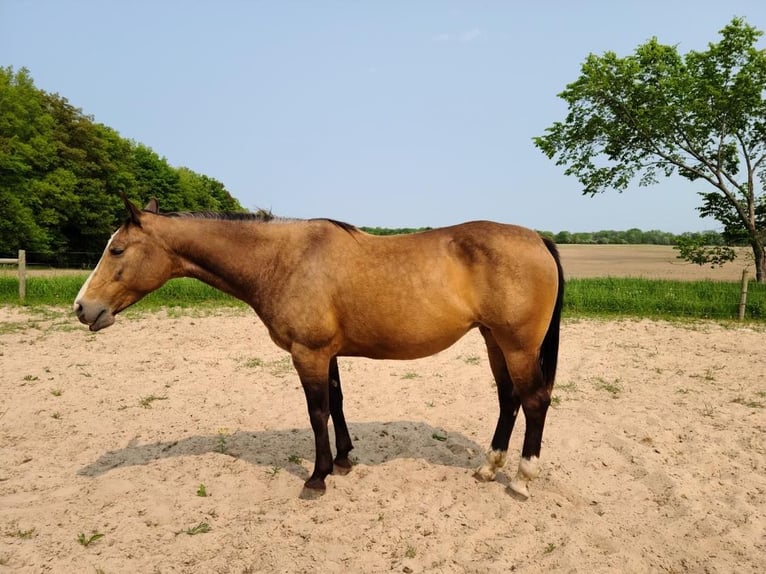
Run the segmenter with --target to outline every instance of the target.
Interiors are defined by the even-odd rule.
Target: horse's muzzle
[[[115,323],[115,318],[113,314],[109,309],[102,305],[92,305],[84,304],[77,300],[74,305],[74,310],[79,321],[84,324],[89,326],[90,331],[95,332],[110,326]]]

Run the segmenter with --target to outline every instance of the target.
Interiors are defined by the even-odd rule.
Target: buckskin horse
[[[481,220],[407,235],[381,237],[368,234],[351,225],[327,219],[264,221],[251,214],[160,213],[155,198],[142,210],[123,197],[129,217],[109,240],[102,257],[74,300],[74,312],[94,332],[114,324],[115,315],[175,277],[194,277],[249,304],[265,325],[273,341],[290,354],[305,393],[316,451],[314,468],[304,487],[324,491],[326,476],[334,472],[345,474],[351,469],[349,454],[353,447],[345,419],[337,357],[362,356],[377,359],[417,359],[442,351],[477,326],[484,339],[499,398],[499,417],[485,463],[475,472],[478,479],[491,480],[505,463],[510,436],[520,407],[524,410],[526,429],[518,472],[510,484],[511,490],[525,498],[529,496],[528,483],[538,475],[542,435],[557,366],[564,279],[558,252],[553,242],[526,228]],[[330,416],[336,432],[336,455],[333,461],[328,430]]]

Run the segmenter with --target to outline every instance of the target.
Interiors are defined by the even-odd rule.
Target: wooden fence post
[[[18,250],[18,260],[19,286],[19,297],[21,301],[24,301],[26,293],[26,254],[25,250]]]
[[[748,282],[747,269],[743,269],[742,275],[741,286],[741,292],[739,306],[739,311],[738,316],[739,320],[744,320],[745,315],[747,296]]]

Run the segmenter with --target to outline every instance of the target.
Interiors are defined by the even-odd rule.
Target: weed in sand
[[[283,468],[278,465],[274,464],[266,471],[270,478],[275,478]]]
[[[201,533],[205,533],[210,532],[211,528],[209,524],[205,522],[202,522],[197,525],[189,528],[185,530],[178,531],[176,534],[184,533],[188,535],[196,535]]]
[[[78,543],[85,547],[87,547],[91,544],[99,540],[105,536],[104,534],[94,531],[90,536],[86,536],[83,532],[79,534],[77,539]]]
[[[596,389],[601,390],[607,391],[611,394],[613,398],[617,398],[622,391],[622,387],[619,379],[615,379],[613,382],[609,382],[602,378],[598,377],[595,382]]]
[[[753,400],[748,400],[743,397],[737,397],[730,402],[738,404],[751,408],[764,408],[764,404],[761,402]]]
[[[153,394],[139,399],[139,405],[146,409],[151,408],[152,402],[160,400],[168,400],[168,396],[158,396]]]

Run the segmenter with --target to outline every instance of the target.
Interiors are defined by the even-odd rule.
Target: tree
[[[730,240],[736,237],[752,247],[758,282],[766,282],[766,200],[763,195],[766,179],[766,50],[756,48],[756,43],[763,33],[735,17],[720,33],[720,42],[710,44],[705,52],[690,51],[682,57],[675,46],[661,45],[655,37],[637,48],[634,54],[621,58],[612,52],[588,56],[581,69],[581,76],[559,95],[569,106],[566,121],[554,123],[543,136],[534,138],[534,144],[558,165],[566,166],[565,174],[576,176],[583,186],[583,193],[593,195],[611,189],[622,191],[636,178],[641,186],[657,183],[659,176],[680,176],[690,181],[710,184],[702,195],[701,216],[714,218],[724,225],[725,233]]]
[[[63,261],[74,252],[100,252],[112,231],[124,217],[124,206],[119,194],[124,193],[141,205],[153,196],[158,197],[165,210],[204,210],[241,211],[239,203],[220,182],[186,168],[174,168],[147,146],[123,138],[114,130],[95,121],[58,94],[49,94],[35,87],[28,71],[23,68],[15,72],[11,67],[0,67],[0,253],[12,253],[22,248],[35,253],[37,258],[51,256]]]

